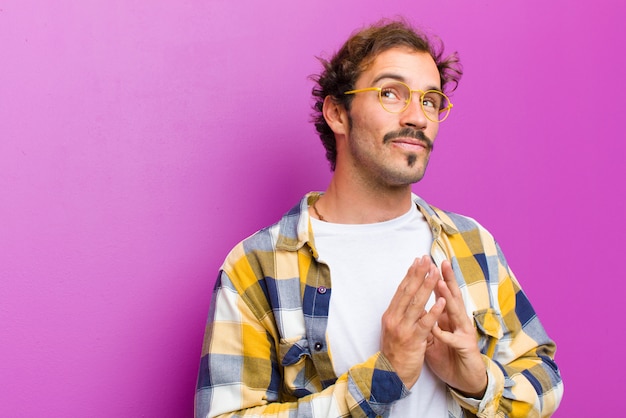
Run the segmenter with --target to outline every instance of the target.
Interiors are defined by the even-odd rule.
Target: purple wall
[[[624,54],[623,47],[625,6],[619,1],[459,1],[437,2],[352,0],[278,1],[8,0],[0,3],[0,382],[0,416],[101,417],[190,417],[202,335],[214,279],[225,254],[238,240],[276,219],[310,189],[324,189],[330,176],[321,146],[309,121],[311,75],[319,69],[314,56],[331,54],[355,27],[382,17],[403,14],[441,36],[449,49],[460,50],[466,74],[453,98],[454,112],[442,127],[426,178],[414,190],[435,205],[475,217],[495,234],[550,333],[559,345],[557,356],[565,381],[565,397],[557,417],[614,416],[615,397],[621,396],[622,356],[624,272],[620,266],[625,228]]]

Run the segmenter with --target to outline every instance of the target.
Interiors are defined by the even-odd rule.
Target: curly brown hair
[[[462,67],[456,51],[445,58],[443,54],[443,44],[439,38],[430,38],[422,32],[414,28],[403,19],[391,20],[383,19],[373,25],[353,33],[337,53],[329,60],[318,58],[323,66],[323,73],[311,77],[317,84],[311,91],[315,101],[313,108],[312,120],[326,150],[326,156],[333,172],[335,170],[337,153],[335,135],[325,120],[322,109],[325,97],[331,96],[335,102],[341,104],[349,111],[353,95],[344,95],[345,92],[353,89],[357,79],[370,63],[381,53],[395,47],[407,47],[413,50],[427,52],[433,57],[439,71],[442,91],[449,93],[455,90],[462,75]]]

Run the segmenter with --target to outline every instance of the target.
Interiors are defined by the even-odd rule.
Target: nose
[[[400,114],[401,118],[400,122],[404,126],[409,126],[418,129],[422,130],[426,128],[428,121],[426,117],[420,104],[420,96],[417,94],[413,94],[411,101],[406,109]]]

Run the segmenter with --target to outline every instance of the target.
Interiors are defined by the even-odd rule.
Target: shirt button
[[[317,292],[320,294],[325,294],[327,292],[327,288],[325,286],[321,286],[317,288]]]
[[[323,344],[319,342],[317,342],[314,344],[314,348],[317,352],[318,351],[322,350],[323,346]]]

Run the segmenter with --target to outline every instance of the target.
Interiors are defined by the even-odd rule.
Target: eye
[[[380,94],[380,95],[383,100],[390,101],[397,101],[402,100],[401,94],[399,93],[398,89],[393,86],[386,86],[381,89]]]
[[[422,104],[425,108],[426,107],[434,109],[438,109],[439,107],[435,101],[432,97],[424,97],[424,99],[422,100]]]
[[[429,92],[423,96],[422,100],[422,104],[424,108],[428,108],[430,110],[437,110],[441,109],[441,106],[443,102],[443,96],[437,92]]]

